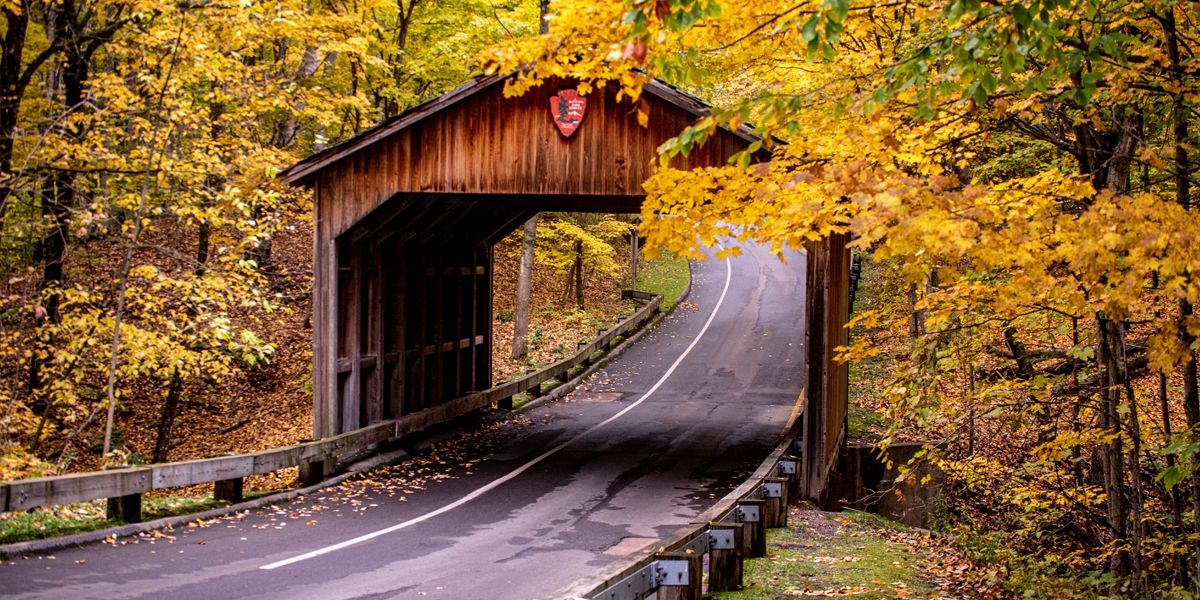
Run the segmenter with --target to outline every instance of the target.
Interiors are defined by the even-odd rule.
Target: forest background
[[[0,2],[4,18],[0,78],[0,442],[0,480],[94,470],[103,466],[190,459],[283,446],[311,437],[311,199],[305,191],[281,187],[273,177],[279,170],[404,110],[456,87],[483,69],[476,57],[491,43],[538,33],[540,4],[528,0],[498,4],[485,0],[190,2],[30,1]],[[632,301],[620,301],[619,288],[627,287],[633,216],[546,213],[536,221],[536,251],[526,273],[534,292],[526,301],[525,346],[512,351],[523,233],[517,232],[496,246],[496,381],[562,358],[582,340],[636,309]],[[96,521],[103,507],[90,503],[44,510],[56,519]],[[22,536],[46,523],[4,513],[0,537]],[[277,488],[294,484],[294,473],[285,472],[249,481],[250,488]],[[687,269],[683,261],[666,261],[672,285]]]

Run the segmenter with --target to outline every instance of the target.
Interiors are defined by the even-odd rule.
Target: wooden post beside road
[[[299,478],[302,483],[306,485],[314,485],[324,480],[325,476],[325,461],[311,461],[313,462],[304,463],[299,466]]]
[[[777,528],[786,527],[787,523],[787,506],[785,502],[787,495],[787,480],[783,478],[766,478],[763,483],[778,484],[781,492],[779,496],[765,498],[763,509],[763,516],[764,528]]]
[[[226,501],[232,504],[236,504],[241,502],[243,498],[243,478],[233,478],[214,482],[214,499],[221,501]]]
[[[742,589],[743,571],[744,541],[743,532],[744,524],[740,523],[729,524],[725,523],[713,523],[709,526],[711,530],[733,530],[734,549],[710,549],[708,571],[709,575],[708,586],[708,592],[715,592],[736,591]]]
[[[701,600],[702,596],[701,582],[702,578],[702,554],[688,554],[680,552],[672,552],[656,554],[656,560],[687,561],[687,574],[686,581],[665,581],[657,588],[656,599],[661,600]]]
[[[141,493],[136,493],[123,496],[111,498],[107,498],[107,504],[106,517],[110,520],[117,520],[129,523],[137,523],[141,522]]]
[[[794,506],[799,504],[802,496],[799,487],[801,479],[800,472],[800,458],[790,455],[784,455],[782,460],[792,461],[795,467],[792,473],[782,475],[787,481],[786,487],[787,491],[786,496],[786,506]]]
[[[759,558],[766,555],[766,548],[765,531],[763,519],[763,500],[753,499],[747,499],[739,501],[739,506],[752,509],[756,514],[753,520],[747,519],[743,520],[743,529],[745,558]]]

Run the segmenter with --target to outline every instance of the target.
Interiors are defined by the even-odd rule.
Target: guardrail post
[[[513,396],[507,396],[509,397],[502,398],[497,401],[497,405],[498,409],[505,410],[512,410],[514,405],[514,400]]]
[[[656,554],[656,560],[671,561],[686,561],[687,566],[686,574],[674,574],[660,581],[656,596],[657,600],[700,600],[702,596],[701,580],[702,576],[702,555],[671,552]]]
[[[708,592],[736,591],[742,589],[743,573],[744,539],[743,529],[745,525],[741,523],[728,524],[724,523],[713,523],[709,525],[710,533],[710,544],[708,570]]]
[[[787,527],[787,507],[784,501],[787,494],[787,480],[783,478],[766,478],[763,482],[763,495],[765,500],[763,510],[763,516],[764,528],[774,528]]]
[[[214,499],[220,501],[227,501],[232,504],[236,504],[241,502],[243,498],[243,490],[244,478],[232,478],[234,479],[219,480],[214,482]]]
[[[794,506],[799,504],[802,496],[799,492],[800,478],[800,462],[798,457],[793,455],[784,455],[780,462],[781,467],[780,472],[780,476],[787,479],[787,489],[785,506]]]
[[[141,493],[136,493],[123,496],[110,498],[107,499],[106,516],[108,520],[117,520],[129,523],[137,523],[141,522]]]
[[[743,523],[744,549],[746,558],[757,558],[766,556],[766,540],[764,524],[762,518],[764,500],[752,499],[745,499],[738,502],[738,522]]]
[[[306,485],[314,485],[319,483],[324,480],[325,474],[325,460],[313,461],[299,465],[299,480]]]

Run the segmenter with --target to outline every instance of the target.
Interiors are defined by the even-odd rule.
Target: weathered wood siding
[[[642,183],[649,178],[658,159],[657,147],[697,119],[691,113],[647,93],[644,97],[651,107],[649,127],[640,127],[631,103],[617,103],[615,84],[589,94],[586,116],[578,131],[570,139],[561,135],[552,121],[548,101],[561,87],[548,84],[516,98],[504,98],[502,84],[495,84],[473,96],[326,167],[316,175],[320,212],[327,216],[328,235],[339,236],[398,192],[422,192],[521,195],[578,196],[622,196],[643,197]],[[729,156],[745,148],[747,142],[722,130],[716,137],[688,157],[678,157],[671,165],[680,168],[725,164]],[[586,210],[601,212],[627,212],[627,201],[605,210],[603,198]]]
[[[834,234],[821,240],[807,244],[806,353],[806,397],[803,426],[804,454],[801,463],[806,497],[821,502],[830,470],[836,466],[841,445],[844,441],[845,425],[848,409],[848,387],[849,365],[835,360],[837,347],[849,345],[849,331],[845,326],[849,318],[850,251],[847,247],[849,234]]]

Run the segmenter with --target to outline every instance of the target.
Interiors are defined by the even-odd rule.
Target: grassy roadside
[[[667,311],[673,308],[675,300],[687,286],[690,272],[687,258],[676,258],[665,252],[658,259],[651,261],[642,261],[638,275],[637,288],[642,291],[656,294],[660,294],[664,297],[662,310]]]
[[[31,512],[0,513],[0,544],[6,544],[83,533],[125,524],[120,521],[105,519],[106,500],[91,501],[36,509]],[[213,500],[212,496],[155,496],[143,496],[142,511],[144,521],[179,515],[198,513],[217,508],[229,506],[229,502]],[[279,490],[265,491],[246,491],[244,500],[251,500],[280,491]]]
[[[966,563],[924,533],[870,514],[852,511],[833,513],[803,507],[791,509],[788,527],[768,531],[768,557],[745,560],[744,589],[737,592],[714,593],[705,597],[717,600],[764,600],[796,596],[849,596],[866,599],[917,598],[952,598],[945,590],[954,576],[966,570]]]

